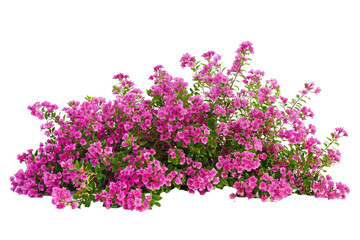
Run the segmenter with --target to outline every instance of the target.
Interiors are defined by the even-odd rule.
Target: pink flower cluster
[[[194,65],[195,57],[192,56],[188,53],[187,53],[183,55],[180,61],[181,63],[181,67],[183,68],[187,66],[189,67],[193,67]]]
[[[319,94],[322,89],[308,82],[295,98],[289,99],[280,95],[280,87],[276,79],[262,80],[265,75],[263,71],[244,68],[250,63],[249,55],[254,52],[251,42],[244,42],[237,48],[235,59],[231,67],[226,73],[220,62],[221,56],[213,51],[203,53],[204,63],[187,53],[180,59],[181,67],[190,67],[194,72],[192,87],[181,78],[173,77],[160,65],[154,67],[154,73],[148,78],[154,83],[146,92],[151,99],[145,100],[143,93],[125,74],[119,73],[112,78],[118,82],[113,87],[114,100],[88,96],[84,102],[70,101],[61,114],[56,112],[58,107],[48,102],[36,103],[28,108],[34,116],[47,121],[40,127],[48,138],[35,152],[31,149],[17,157],[19,161],[26,164],[26,171],[20,170],[10,178],[13,191],[33,197],[52,195],[56,208],[90,206],[90,202],[102,202],[107,209],[120,207],[131,210],[143,211],[160,205],[161,193],[176,189],[203,194],[216,188],[231,187],[236,191],[229,198],[242,197],[278,201],[294,193],[330,198],[344,198],[349,189],[345,184],[332,182],[330,176],[323,176],[323,169],[341,161],[340,151],[333,147],[341,137],[349,135],[343,128],[336,128],[323,146],[314,136],[316,129],[312,124],[305,124],[306,118],[315,116],[312,110],[301,104],[309,100],[309,93]]]
[[[10,179],[12,186],[11,190],[17,192],[18,194],[22,194],[27,195],[30,197],[42,197],[42,195],[36,190],[39,189],[43,190],[45,185],[41,184],[37,186],[36,180],[29,171],[25,171],[25,173],[21,168],[15,175],[10,177]]]
[[[74,209],[78,207],[78,203],[73,201],[72,198],[70,191],[63,187],[63,188],[54,187],[52,193],[52,202],[58,209],[62,209],[66,207],[64,206],[70,205],[72,209]]]
[[[50,113],[53,111],[58,109],[58,106],[54,104],[50,104],[52,103],[45,101],[41,103],[39,102],[37,102],[33,105],[32,106],[28,106],[28,108],[31,112],[31,115],[35,116],[41,120],[45,118],[44,117],[45,113]],[[42,111],[39,110],[42,109]],[[45,108],[45,112],[44,110]]]
[[[332,180],[331,176],[327,175],[326,178],[321,177],[319,182],[314,182],[312,187],[315,193],[315,197],[319,198],[322,197],[326,197],[329,199],[335,199],[340,198],[345,199],[346,195],[344,194],[349,193],[350,189],[345,185],[341,183],[336,183],[336,186],[335,184]]]

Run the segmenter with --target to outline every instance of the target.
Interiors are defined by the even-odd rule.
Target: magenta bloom
[[[207,137],[202,137],[201,140],[202,143],[205,144],[207,143],[208,139]]]
[[[106,147],[104,151],[105,154],[108,155],[112,153],[112,147]]]
[[[189,67],[193,67],[195,59],[196,58],[192,56],[188,53],[187,53],[183,55],[180,61],[181,63],[181,67],[183,68],[187,66]]]

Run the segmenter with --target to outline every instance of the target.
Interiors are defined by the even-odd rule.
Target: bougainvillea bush
[[[264,201],[278,201],[292,194],[309,195],[330,199],[343,198],[350,188],[341,183],[334,183],[324,168],[339,162],[341,155],[335,147],[340,137],[347,136],[347,132],[342,128],[336,128],[323,145],[314,136],[316,130],[314,125],[305,123],[306,119],[314,115],[310,108],[302,105],[309,99],[310,93],[318,94],[321,89],[308,82],[295,98],[290,100],[281,95],[280,87],[275,79],[263,81],[264,72],[257,70],[244,70],[249,63],[253,48],[251,42],[243,42],[236,51],[235,60],[228,70],[220,64],[221,56],[212,51],[204,53],[202,62],[187,53],[181,57],[181,67],[189,67],[194,73],[192,87],[181,78],[173,77],[160,65],[154,68],[154,74],[149,78],[154,84],[147,91],[149,99],[145,98],[142,93],[127,76],[121,73],[113,77],[119,82],[112,88],[116,100],[107,101],[101,97],[86,97],[84,102],[70,101],[62,113],[56,112],[57,106],[48,102],[36,103],[28,108],[34,116],[47,121],[40,127],[48,138],[35,152],[32,148],[16,158],[26,164],[26,171],[20,170],[11,178],[12,191],[32,197],[52,196],[52,202],[57,208],[90,206],[91,202],[102,202],[106,208],[119,208],[142,211],[150,209],[155,205],[160,206],[161,193],[170,191],[175,188],[193,193],[198,192],[202,194],[227,185],[235,190],[229,197],[260,198]]]

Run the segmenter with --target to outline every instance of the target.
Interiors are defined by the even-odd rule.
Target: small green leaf
[[[92,162],[90,160],[87,165],[87,169],[91,169],[92,167]]]
[[[119,166],[117,165],[116,165],[112,167],[112,171],[113,173],[118,171]]]
[[[220,181],[223,185],[228,186],[229,186],[229,184],[227,180],[223,178],[221,178]]]
[[[194,151],[199,154],[200,154],[200,149],[195,147],[194,146],[193,151]]]
[[[208,123],[208,127],[212,129],[214,128],[215,124],[214,120],[212,119],[210,119],[206,122]]]
[[[162,199],[162,197],[158,195],[153,195],[152,198],[152,200],[158,201]]]
[[[120,122],[126,121],[125,120],[127,116],[127,114],[124,114],[122,117]]]

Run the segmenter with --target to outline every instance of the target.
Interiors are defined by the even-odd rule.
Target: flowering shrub
[[[25,162],[27,169],[18,171],[11,179],[12,191],[32,197],[53,196],[52,202],[58,208],[88,206],[93,202],[101,201],[106,208],[121,208],[142,211],[150,209],[155,205],[160,206],[161,193],[177,189],[203,194],[216,188],[227,186],[235,189],[229,198],[242,197],[276,201],[295,193],[331,199],[344,198],[350,189],[342,183],[334,183],[329,175],[324,176],[324,168],[340,162],[341,153],[335,147],[340,137],[347,136],[347,132],[342,128],[337,128],[323,145],[313,136],[317,129],[311,124],[307,125],[303,122],[314,115],[310,108],[301,105],[309,99],[309,93],[319,94],[320,88],[306,82],[304,89],[290,101],[281,95],[279,85],[275,79],[263,81],[264,71],[244,69],[249,63],[253,48],[251,42],[244,42],[238,47],[233,65],[227,71],[220,62],[221,56],[212,51],[203,54],[204,63],[187,53],[180,59],[181,66],[190,68],[194,72],[192,88],[183,79],[170,76],[161,65],[155,67],[150,79],[154,83],[147,93],[151,100],[144,99],[141,89],[135,88],[128,75],[120,74],[113,77],[119,82],[113,87],[114,101],[107,101],[101,97],[87,97],[85,102],[70,101],[63,114],[55,112],[59,107],[48,102],[36,103],[28,108],[34,116],[47,121],[40,126],[48,138],[35,152],[31,149],[17,157],[20,163]]]

